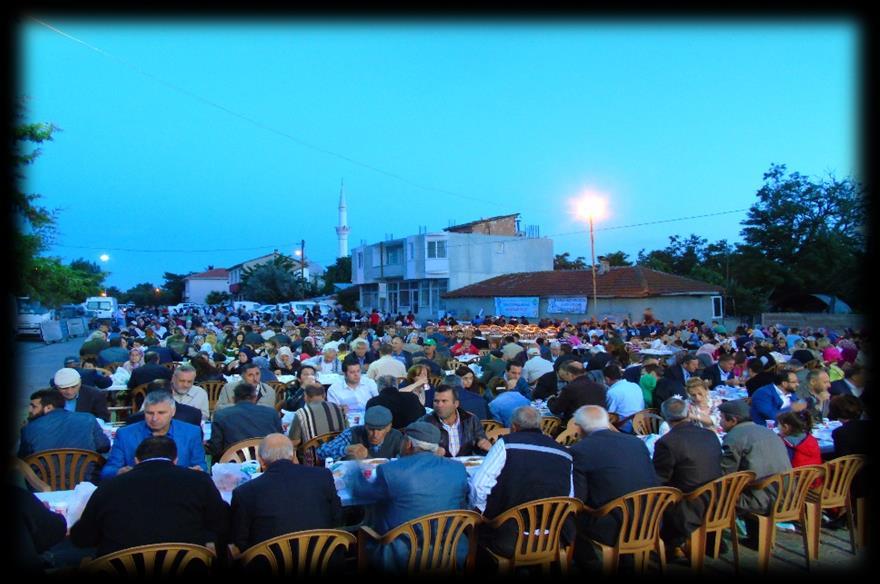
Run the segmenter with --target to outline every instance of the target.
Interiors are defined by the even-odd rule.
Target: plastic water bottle
[[[331,457],[329,457],[325,459],[325,468],[330,468],[334,462],[334,459]]]

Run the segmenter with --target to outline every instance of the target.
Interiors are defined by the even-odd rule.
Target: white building
[[[448,228],[443,231],[419,234],[354,248],[352,252],[352,282],[359,288],[361,308],[368,311],[374,308],[384,311],[407,313],[411,311],[421,319],[436,318],[439,312],[446,310],[446,300],[440,296],[449,291],[507,273],[553,270],[553,245],[550,239],[527,235],[517,229],[517,213],[473,222]]]
[[[228,292],[229,288],[229,272],[221,268],[219,269],[212,269],[205,272],[190,275],[184,278],[185,286],[183,294],[183,301],[204,304],[207,297],[211,292]]]

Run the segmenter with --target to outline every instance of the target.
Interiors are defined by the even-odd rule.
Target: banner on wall
[[[547,314],[587,314],[588,302],[586,297],[549,297]]]
[[[536,318],[538,317],[539,297],[495,297],[494,299],[496,316],[514,316],[519,317],[523,316]]]

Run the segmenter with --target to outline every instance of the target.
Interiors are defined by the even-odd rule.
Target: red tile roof
[[[558,270],[509,274],[492,278],[448,292],[442,297],[451,298],[509,296],[525,296],[592,295],[592,270]],[[724,293],[723,287],[638,266],[611,267],[608,272],[596,276],[597,297],[610,298],[639,298],[666,295],[701,293],[710,294]]]
[[[228,276],[228,271],[225,269],[219,268],[196,274],[193,274],[187,277],[189,279],[226,279]]]

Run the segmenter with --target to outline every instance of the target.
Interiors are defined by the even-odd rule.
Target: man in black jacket
[[[144,364],[140,367],[134,369],[127,383],[129,390],[143,384],[151,382],[155,380],[165,380],[170,381],[173,374],[171,370],[159,364],[159,354],[151,350],[144,355]]]
[[[242,551],[264,540],[295,531],[336,528],[342,524],[342,509],[332,475],[327,468],[297,465],[295,451],[289,439],[281,434],[269,434],[260,443],[257,454],[263,474],[257,478],[240,485],[232,493],[232,541]]]
[[[71,411],[90,413],[108,423],[110,418],[107,401],[106,393],[93,387],[82,384],[80,374],[73,368],[62,368],[56,372],[53,380],[55,385],[64,397],[66,401],[64,409]]]
[[[63,367],[75,369],[80,375],[81,379],[83,385],[91,386],[100,389],[105,389],[111,386],[113,382],[109,376],[103,374],[96,369],[92,368],[83,368],[78,357],[71,356],[64,359]],[[50,386],[55,388],[54,378],[50,380]]]
[[[425,415],[425,410],[417,396],[411,392],[399,392],[397,385],[397,379],[389,375],[377,377],[377,385],[380,395],[370,398],[366,405],[366,410],[376,405],[380,405],[389,409],[392,414],[392,428],[401,429]]]
[[[440,385],[435,389],[433,401],[433,412],[424,416],[420,421],[429,423],[440,429],[441,433],[440,447],[446,457],[483,455],[491,448],[491,444],[487,439],[480,420],[475,416],[460,407],[459,391],[450,385]],[[449,432],[456,432],[451,437]]]
[[[565,363],[559,372],[559,377],[568,384],[562,389],[557,397],[549,399],[546,406],[553,414],[560,417],[565,424],[579,407],[586,405],[592,405],[604,407],[606,403],[606,389],[591,379],[586,373],[583,366],[580,362],[572,360]]]
[[[739,380],[733,375],[732,371],[735,364],[735,359],[733,355],[727,354],[722,354],[719,358],[718,362],[710,367],[706,367],[701,375],[701,377],[709,382],[709,389],[713,389],[720,385],[726,385],[735,387],[740,385]]]
[[[584,437],[570,448],[574,461],[574,480],[575,496],[592,508],[596,509],[616,498],[638,490],[659,485],[649,451],[642,440],[634,436],[611,430],[606,409],[596,406],[584,406],[575,413],[574,418]],[[575,549],[575,559],[584,571],[589,570],[589,562],[595,561],[594,549],[587,537],[609,545],[616,543],[621,521],[619,514],[612,513],[596,520],[584,514],[578,516],[578,534]]]
[[[138,446],[135,455],[136,465],[129,471],[102,482],[87,503],[80,519],[70,530],[70,537],[73,544],[79,547],[97,547],[96,557],[134,546],[171,542],[191,543],[201,545],[214,541],[218,550],[225,546],[229,528],[229,509],[207,473],[176,466],[177,450],[175,442],[169,436],[154,436],[146,439]]]
[[[666,368],[663,376],[658,382],[654,390],[653,397],[653,407],[659,408],[662,403],[674,395],[679,395],[683,396],[687,395],[685,388],[686,381],[697,374],[695,373],[701,364],[695,353],[686,353],[677,359],[676,365]]]
[[[214,415],[209,446],[210,453],[218,460],[231,445],[244,440],[255,438],[262,438],[271,433],[278,433],[282,432],[281,421],[278,413],[274,408],[257,404],[257,386],[242,381],[234,388],[234,406],[217,410]]]
[[[715,432],[693,424],[688,414],[688,403],[678,398],[670,398],[661,404],[661,413],[672,429],[656,442],[653,457],[654,469],[662,485],[676,488],[687,493],[721,476],[721,443]],[[683,544],[688,535],[701,524],[707,500],[697,500],[692,502],[681,501],[667,508],[661,528],[661,535],[669,551]]]

